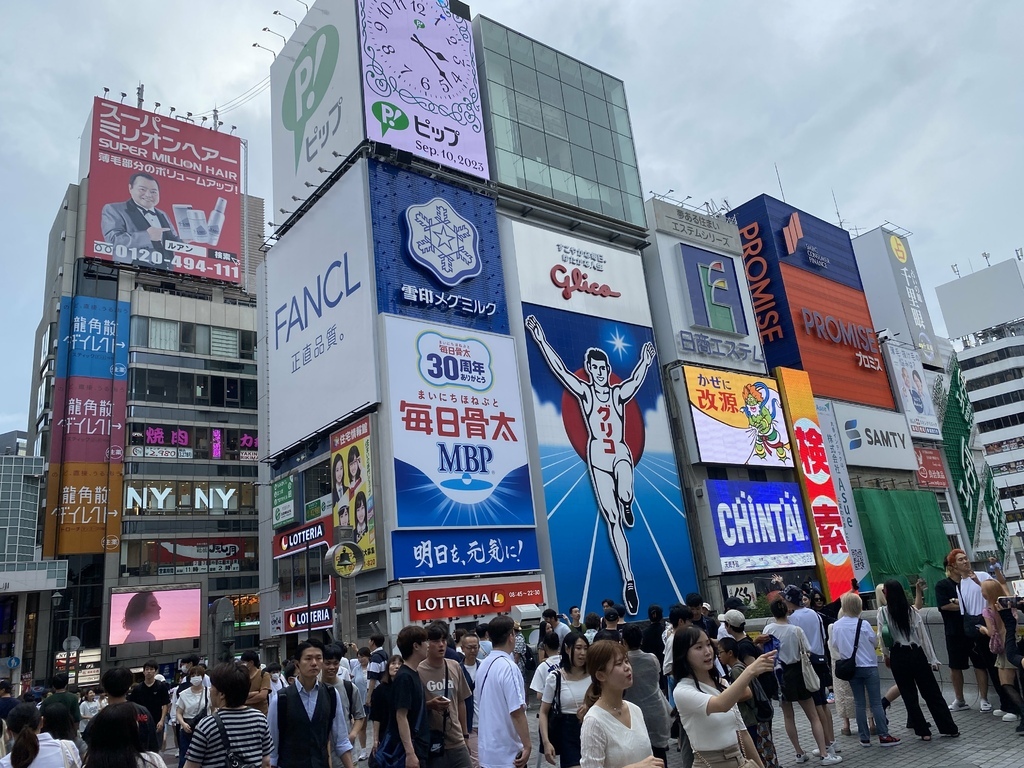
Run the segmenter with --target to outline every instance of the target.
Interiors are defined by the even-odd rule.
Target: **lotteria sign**
[[[791,432],[791,441],[797,461],[796,466],[805,505],[810,509],[823,578],[821,580],[830,601],[849,590],[854,571],[825,442],[807,373],[791,369],[779,368],[775,372]]]
[[[334,620],[335,595],[332,589],[330,596],[326,602],[315,605],[298,607],[284,610],[282,616],[285,634],[312,630],[329,629],[333,626]]]
[[[273,555],[275,559],[314,547],[333,545],[333,530],[330,525],[330,519],[323,518],[296,529],[275,535],[273,542]]]
[[[451,619],[460,617],[507,612],[514,605],[543,604],[543,587],[539,580],[519,582],[475,583],[463,586],[432,589],[417,589],[408,591],[410,621],[427,621],[442,617]]]
[[[815,566],[813,539],[807,523],[799,486],[794,483],[722,481],[708,479],[706,486],[723,572]]]

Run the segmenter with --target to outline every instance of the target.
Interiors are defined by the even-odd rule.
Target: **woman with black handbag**
[[[880,746],[887,747],[898,746],[902,741],[888,733],[887,721],[881,704],[880,683],[875,646],[878,639],[870,623],[861,618],[864,603],[856,592],[846,592],[841,599],[843,616],[834,623],[831,630],[834,646],[838,655],[835,665],[835,675],[850,682],[854,697],[860,742],[862,746],[871,747],[871,741],[867,713],[869,705],[873,713]]]
[[[555,756],[559,756],[561,768],[572,768],[581,764],[581,725],[584,701],[591,681],[586,669],[586,660],[589,643],[582,634],[574,631],[567,634],[561,646],[561,660],[559,666],[548,675],[545,681],[539,718],[539,727],[546,761],[552,765],[556,765]]]
[[[210,701],[209,692],[205,685],[206,666],[200,663],[192,666],[189,675],[190,686],[178,692],[175,708],[175,717],[177,726],[178,740],[179,768],[183,768],[194,729],[202,719],[210,714]]]

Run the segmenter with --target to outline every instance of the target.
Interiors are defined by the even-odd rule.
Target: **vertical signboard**
[[[272,160],[273,172],[273,209],[295,211],[295,197],[305,201],[311,191],[306,182],[318,185],[325,178],[320,167],[333,171],[364,139],[361,100],[355,10],[350,0],[317,0],[274,60],[270,70]]]
[[[941,431],[928,388],[925,382],[923,369],[918,351],[891,341],[884,347],[891,373],[893,386],[898,395],[900,407],[906,417],[912,436],[919,439],[942,440]]]
[[[797,472],[806,506],[810,511],[817,544],[817,551],[821,558],[822,582],[827,598],[832,601],[850,589],[854,568],[839,506],[835,484],[823,433],[818,420],[818,414],[807,373],[779,367],[775,372],[791,429],[791,437],[795,452]]]
[[[360,547],[364,557],[362,570],[369,570],[377,567],[375,510],[373,484],[372,442],[370,420],[367,416],[333,433],[330,440],[331,450],[331,498],[332,518],[335,526],[350,526],[353,530],[352,541]]]
[[[237,284],[242,281],[241,138],[97,97],[94,101],[92,118],[85,256],[145,270],[192,276]]]
[[[839,428],[832,401],[815,399],[819,423],[827,451],[836,498],[843,521],[844,530],[855,576],[862,591],[872,589],[874,584],[871,578],[870,566],[860,522],[853,495],[853,490],[849,476],[845,453]]]
[[[502,248],[509,278],[518,280],[522,301],[533,404],[559,605],[579,604],[586,611],[606,596],[620,596],[631,617],[650,602],[673,604],[695,588],[696,577],[654,345],[648,301],[640,255],[517,222],[501,220]],[[570,553],[565,542],[583,543]],[[595,265],[583,270],[577,262]]]
[[[1001,506],[999,494],[994,482],[994,476],[991,468],[986,464],[984,478],[984,490],[983,501],[1001,559],[1008,553],[1009,535],[1006,518]]]
[[[899,290],[900,298],[907,321],[914,336],[912,342],[925,362],[931,364],[937,362],[937,351],[934,344],[935,335],[927,306],[923,294],[917,270],[906,238],[883,229],[882,234],[884,238],[894,278]]]
[[[943,445],[950,474],[967,530],[967,539],[972,542],[975,536],[980,502],[982,497],[982,486],[971,447],[971,440],[974,422],[974,411],[956,355],[952,355],[948,367],[949,388],[942,427]]]
[[[362,53],[363,107],[367,137],[420,157],[481,178],[489,178],[487,154],[482,119],[482,109],[471,23],[452,11],[447,0],[434,0],[408,3],[391,0],[359,0],[359,46]]]
[[[918,464],[917,476],[919,487],[927,488],[945,489],[949,487],[949,483],[943,462],[941,453],[938,449],[932,448],[915,447],[915,454]]]
[[[385,321],[398,531],[392,535],[392,559],[396,578],[489,573],[530,570],[539,567],[534,529],[535,523],[514,342],[509,338],[386,316]],[[472,550],[482,546],[487,550],[482,560]]]
[[[272,485],[272,524],[274,528],[284,527],[296,521],[295,509],[294,474],[276,481]]]
[[[269,443],[271,456],[364,406],[378,401],[374,337],[374,320],[365,162],[350,169],[267,254],[268,375],[270,391],[282,393],[271,399],[269,417]]]
[[[369,164],[369,187],[379,312],[499,333],[508,333],[508,320],[494,199],[373,160]]]
[[[685,365],[684,370],[691,413],[701,462],[773,467],[793,467],[793,461],[788,432],[776,382],[767,376],[759,377]]]
[[[53,413],[53,434],[50,447],[44,550],[49,557],[70,554],[94,554],[119,551],[123,490],[124,423],[126,414],[129,319],[129,303],[81,296],[61,299]]]

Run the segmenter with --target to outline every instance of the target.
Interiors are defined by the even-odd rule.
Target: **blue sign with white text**
[[[723,572],[749,571],[813,566],[815,562],[812,536],[808,526],[798,483],[706,480],[706,488]]]
[[[130,303],[82,296],[78,296],[70,301],[69,323],[65,327],[62,316],[61,326],[66,329],[66,339],[61,339],[68,351],[68,376],[78,376],[95,378],[125,380],[127,376]]]
[[[540,566],[535,531],[531,528],[475,528],[467,530],[455,529],[396,530],[391,533],[392,559],[395,579],[404,579],[448,576],[453,577],[538,570]]]
[[[369,189],[379,312],[504,334],[509,331],[503,276],[498,239],[495,201],[491,198],[409,171],[371,160],[369,164]]]

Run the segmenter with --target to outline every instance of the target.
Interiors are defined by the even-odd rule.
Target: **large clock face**
[[[468,21],[451,13],[446,0],[360,0],[360,25],[365,115],[369,138],[386,142],[425,158],[480,176],[487,176],[486,155],[471,26]]]

